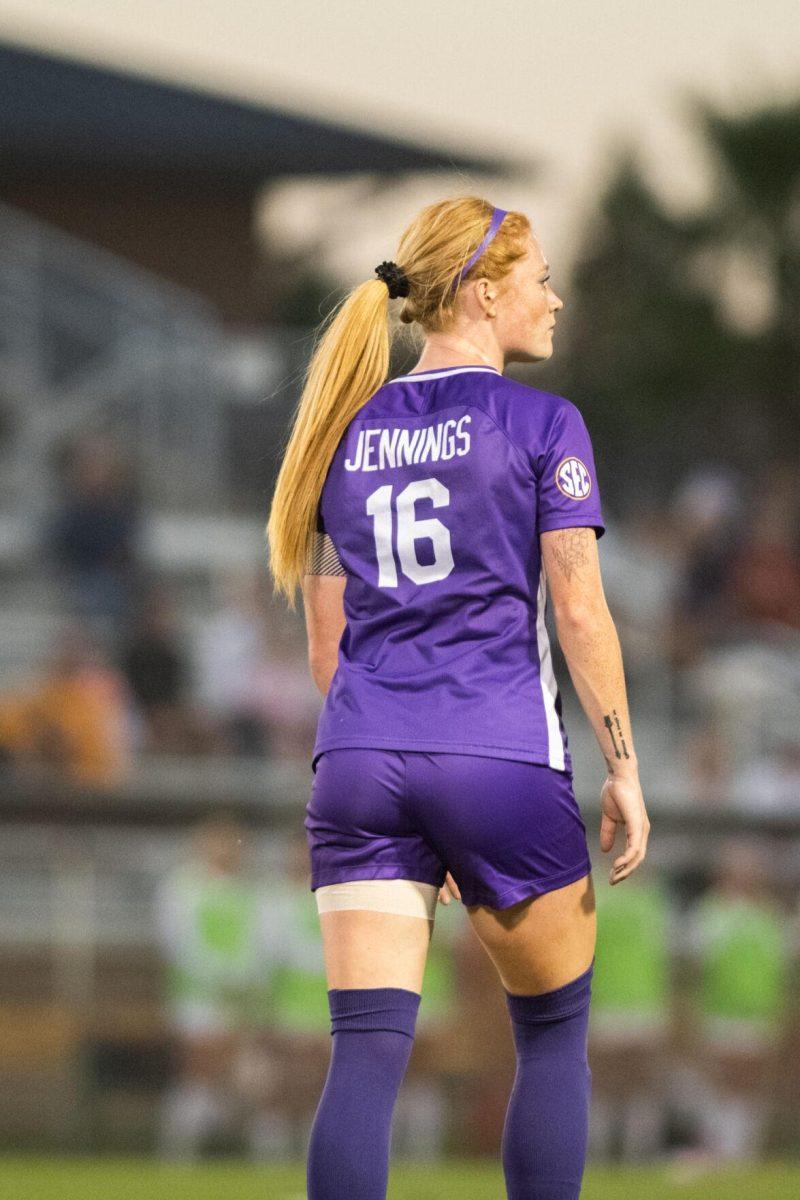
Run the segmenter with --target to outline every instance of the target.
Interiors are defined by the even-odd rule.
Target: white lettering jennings
[[[465,414],[459,419],[449,418],[444,421],[411,430],[404,427],[376,427],[359,429],[354,447],[348,446],[351,456],[345,458],[344,465],[347,471],[379,471],[427,462],[433,463],[468,454],[472,445],[468,426],[471,421],[471,414]]]

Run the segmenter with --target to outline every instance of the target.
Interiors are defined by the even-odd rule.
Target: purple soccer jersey
[[[539,545],[540,531],[592,525],[599,539],[604,529],[590,436],[578,408],[570,400],[515,382],[489,366],[463,366],[398,377],[384,384],[357,413],[342,437],[327,474],[320,501],[318,527],[330,539],[347,578],[344,593],[346,624],[338,650],[338,664],[320,716],[312,760],[333,747],[374,747],[496,756],[572,770],[545,620],[546,583]]]

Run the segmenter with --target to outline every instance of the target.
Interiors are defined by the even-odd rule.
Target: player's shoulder
[[[539,388],[506,375],[501,375],[491,381],[495,385],[492,390],[504,403],[536,406],[541,411],[550,414],[565,406],[570,407],[575,407],[572,401],[562,395]]]
[[[499,376],[486,393],[490,414],[514,442],[528,450],[541,448],[548,439],[555,425],[562,421],[581,417],[580,411],[573,401],[559,394],[541,389],[507,376]]]

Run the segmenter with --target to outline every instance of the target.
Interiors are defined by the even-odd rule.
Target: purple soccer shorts
[[[328,884],[371,879],[407,879],[441,886],[449,869],[459,887],[463,903],[501,909],[573,882],[591,873],[585,826],[573,792],[571,773],[540,764],[479,755],[366,748],[337,748],[323,752],[318,762],[304,821],[311,859],[311,891]]]

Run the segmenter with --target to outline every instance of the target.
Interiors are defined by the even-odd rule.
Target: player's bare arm
[[[592,544],[597,542],[592,527],[576,527],[558,530],[548,531],[548,536],[552,536],[553,553],[561,575],[566,583],[590,576],[593,565],[591,553]]]
[[[303,578],[302,592],[308,643],[308,658],[311,675],[321,694],[326,695],[337,667],[338,647],[346,623],[343,600],[346,577],[339,575],[321,575],[306,573]]]
[[[617,824],[626,825],[626,849],[615,861],[610,879],[613,884],[627,877],[644,858],[650,826],[642,796],[628,710],[623,664],[617,631],[604,596],[595,530],[588,526],[545,531],[540,534],[541,550],[558,637],[578,697],[594,730],[609,773],[602,792],[601,847],[606,853],[613,848]]]

